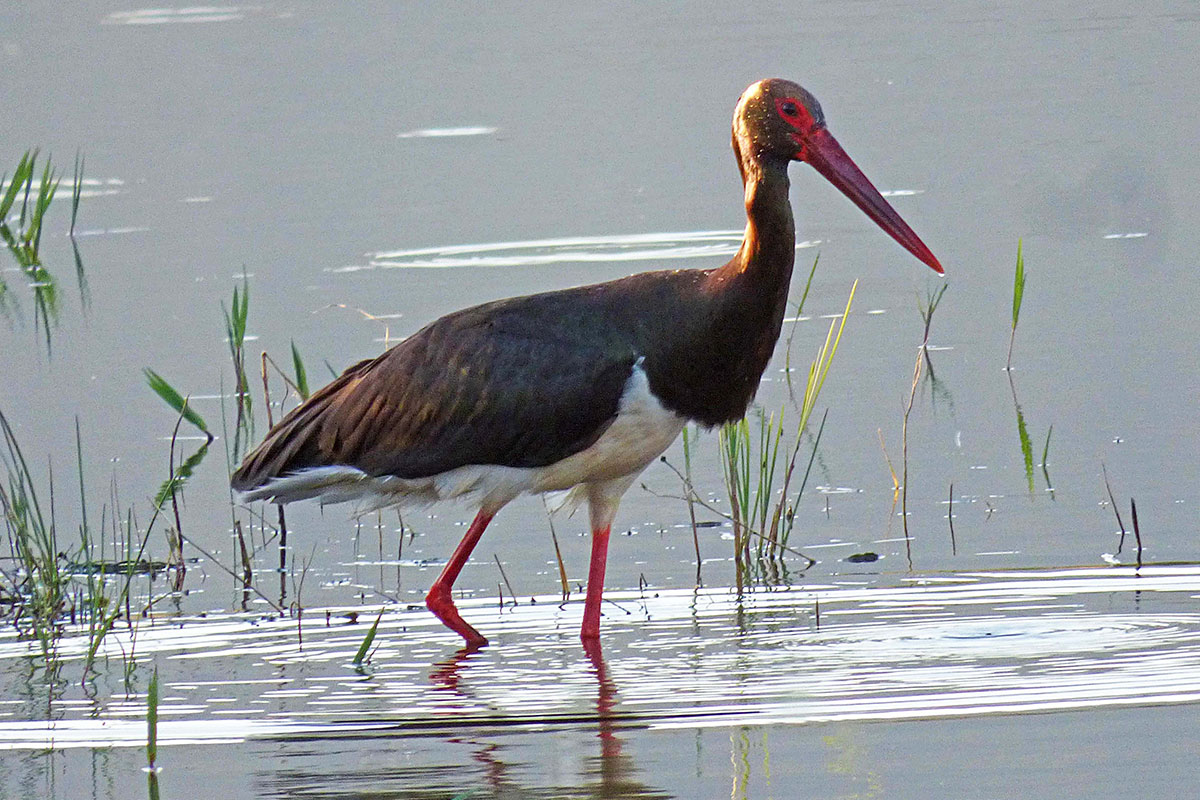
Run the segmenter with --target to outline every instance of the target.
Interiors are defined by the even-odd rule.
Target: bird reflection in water
[[[512,774],[528,766],[508,763],[500,758],[507,748],[494,737],[467,735],[448,738],[447,742],[468,745],[472,750],[472,757],[483,769],[483,776],[490,793],[486,797],[513,798],[557,797],[568,790],[572,796],[610,800],[614,798],[668,798],[672,795],[646,785],[635,777],[638,771],[632,757],[623,751],[623,742],[618,734],[623,716],[616,710],[618,693],[598,641],[585,642],[584,649],[596,687],[594,713],[551,717],[510,718],[494,722],[498,728],[524,724],[561,724],[577,730],[585,730],[593,724],[599,745],[597,755],[586,756],[582,770],[583,784],[564,787],[547,788],[520,786]],[[434,665],[429,677],[435,691],[451,692],[476,704],[480,702],[465,679],[470,669],[483,663],[477,656],[481,648],[464,647],[446,660]]]

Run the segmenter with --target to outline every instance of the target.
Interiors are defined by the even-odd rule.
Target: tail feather
[[[347,467],[322,467],[308,469],[269,479],[260,485],[242,490],[242,499],[247,502],[265,500],[277,503],[287,503],[320,497],[322,504],[343,502],[357,500],[370,491],[367,484],[371,479],[359,470]]]
[[[360,374],[363,368],[373,362],[369,360],[355,365],[292,411],[272,429],[262,443],[249,454],[231,477],[231,486],[250,500],[265,496],[261,491],[277,481],[299,472],[320,466],[330,466],[320,455],[320,439],[322,428],[322,418],[335,403],[341,391]],[[289,497],[283,503],[304,498],[299,496]],[[308,493],[305,498],[318,495]]]

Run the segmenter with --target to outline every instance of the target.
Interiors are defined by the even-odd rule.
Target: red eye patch
[[[775,99],[775,106],[778,114],[793,127],[802,132],[806,132],[812,128],[815,123],[814,119],[804,104],[795,98],[786,97]]]

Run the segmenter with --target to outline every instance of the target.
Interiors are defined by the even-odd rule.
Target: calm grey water
[[[813,692],[805,665],[853,648],[861,634],[810,619],[808,590],[850,584],[871,592],[852,615],[877,633],[895,624],[893,590],[915,580],[1019,580],[1024,571],[1128,565],[1100,472],[1103,463],[1124,513],[1136,497],[1147,562],[1195,562],[1200,478],[1195,264],[1200,245],[1194,136],[1200,125],[1200,13],[1192,3],[977,3],[625,4],[566,10],[555,4],[503,3],[467,10],[416,4],[131,7],[97,2],[0,8],[0,58],[8,76],[0,122],[0,171],[36,146],[66,167],[79,149],[91,179],[79,219],[90,301],[84,309],[76,287],[63,198],[52,212],[42,249],[64,295],[50,355],[35,337],[30,293],[7,262],[1,275],[21,307],[0,328],[0,403],[33,464],[54,466],[60,529],[75,531],[74,418],[79,418],[91,512],[109,502],[111,481],[145,524],[149,497],[165,476],[174,415],[145,386],[141,370],[151,366],[188,394],[215,427],[231,384],[220,310],[244,272],[250,276],[252,346],[286,363],[294,339],[315,383],[445,312],[498,297],[607,279],[643,269],[721,264],[744,220],[727,128],[735,99],[751,80],[774,75],[797,79],[821,98],[833,133],[947,266],[949,287],[931,326],[936,385],[923,380],[909,422],[908,533],[905,542],[885,452],[899,468],[901,421],[923,328],[917,302],[942,284],[803,164],[792,169],[802,265],[822,257],[792,348],[792,364],[806,367],[857,278],[855,306],[818,408],[831,410],[792,542],[819,561],[804,574],[793,560],[782,629],[739,628],[726,527],[701,528],[704,585],[720,608],[685,638],[653,622],[686,618],[676,607],[607,612],[605,652],[618,731],[597,727],[603,686],[575,642],[580,604],[528,606],[559,591],[549,527],[539,500],[516,502],[499,517],[460,580],[475,624],[498,642],[462,671],[473,693],[466,730],[266,733],[236,747],[206,733],[198,746],[165,748],[165,791],[183,794],[181,774],[205,775],[213,796],[352,796],[378,785],[394,796],[718,796],[860,796],[1115,795],[1121,760],[1140,755],[1156,764],[1147,796],[1174,796],[1186,766],[1187,720],[1191,690],[1167,661],[1194,657],[1195,588],[1155,589],[1167,606],[1148,608],[1130,586],[1102,583],[1086,605],[942,607],[935,631],[900,642],[881,635],[859,653],[834,697],[877,699],[898,649],[932,647],[936,663],[980,663],[949,685],[1014,691],[1041,668],[1022,648],[960,652],[956,643],[1012,629],[1065,659],[1044,670],[1094,676],[1102,657],[1069,664],[1075,635],[1093,635],[1086,652],[1105,652],[1148,629],[1189,634],[1147,641],[1131,667],[1167,684],[1175,700],[1122,689],[1113,704],[1051,683],[1047,696],[1069,710],[1027,717],[1003,695],[945,718],[926,683],[895,690],[911,713],[898,719],[796,711],[771,675]],[[419,601],[472,511],[450,505],[404,519],[417,533],[400,548],[395,517],[357,527],[342,509],[291,508],[291,603],[304,565],[305,624],[324,626],[324,608],[389,608],[376,664],[390,700],[360,707],[368,718],[429,719],[441,702],[431,665],[448,660],[457,642],[400,604]],[[676,477],[656,464],[623,503],[608,586],[691,598],[696,556]],[[16,750],[0,757],[0,796],[123,797],[142,788],[141,753],[107,737],[42,755],[46,743],[18,727]],[[310,654],[278,662],[224,651],[182,665],[173,647],[145,646],[138,684],[156,662],[188,719],[204,681],[247,680],[228,717],[242,722],[263,678],[295,677],[303,693],[342,679],[359,630],[335,648],[336,670]],[[12,650],[3,661],[7,725],[54,718],[141,722],[141,700],[124,700],[118,654],[93,706],[75,692],[48,713],[38,672]],[[247,624],[232,578],[193,549],[185,595],[160,602],[209,647],[215,623]],[[183,531],[223,564],[233,564],[225,461],[212,452],[187,490]],[[756,698],[751,713],[690,727],[636,716],[695,678],[677,659],[712,678],[699,709]],[[1017,239],[1029,274],[1011,375],[1004,371]],[[579,517],[554,521],[570,578],[584,579],[588,542]],[[543,712],[581,716],[494,727],[475,703],[507,720],[522,697],[549,698],[575,691]],[[695,470],[700,493],[723,503],[715,434],[703,436]],[[769,413],[787,404],[783,343],[758,397]],[[302,723],[324,691],[276,704],[277,718]],[[498,614],[499,559],[523,605]],[[1018,430],[1017,404],[1033,448],[1033,491],[1028,484]],[[260,585],[278,602],[270,548],[259,553]],[[747,636],[776,636],[749,643],[742,678],[721,684]],[[882,556],[872,565],[844,561],[866,550]],[[952,483],[955,540],[946,525]]]

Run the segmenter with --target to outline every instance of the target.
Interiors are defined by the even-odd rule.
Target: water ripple
[[[164,682],[160,744],[221,743],[248,739],[410,735],[479,726],[539,730],[596,718],[599,712],[622,725],[674,728],[848,720],[916,719],[1200,701],[1200,567],[1180,566],[1015,572],[983,572],[927,576],[889,586],[800,586],[742,594],[726,588],[652,593],[613,592],[605,610],[603,662],[585,658],[576,640],[581,604],[549,598],[499,611],[492,600],[463,600],[462,613],[491,637],[496,645],[471,654],[451,655],[458,642],[421,608],[390,607],[383,616],[371,667],[360,671],[350,665],[368,623],[346,624],[339,615],[347,609],[309,610],[302,621],[241,615],[156,620],[137,631],[136,653],[157,663]],[[0,703],[0,750],[144,745],[143,700],[137,696],[97,705],[84,696],[59,700],[54,721],[29,718],[36,703]],[[36,645],[0,634],[0,664],[29,658]],[[59,646],[60,659],[78,662],[87,647],[83,636],[68,637]],[[127,634],[113,635],[104,646],[111,661],[134,648]],[[4,686],[0,696],[21,698],[21,687]]]

